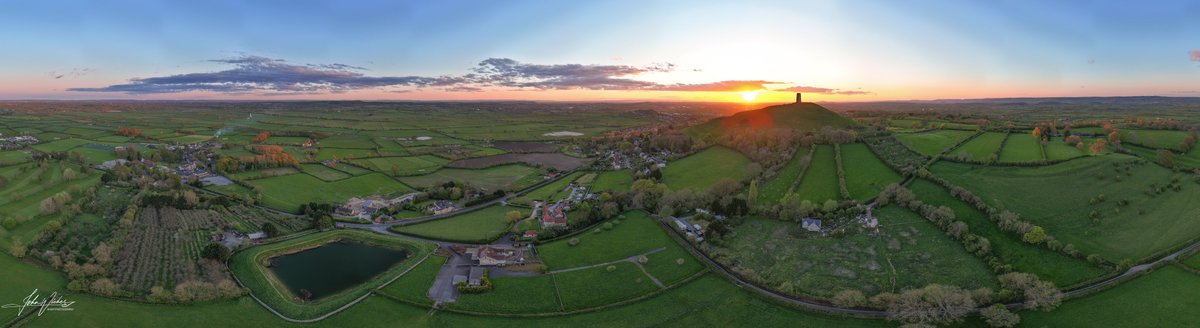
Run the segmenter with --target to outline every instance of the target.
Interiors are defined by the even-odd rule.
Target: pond
[[[399,249],[393,249],[346,241],[338,241],[315,248],[273,258],[270,269],[292,294],[303,299],[314,300],[340,292],[363,283],[406,259],[409,252]]]

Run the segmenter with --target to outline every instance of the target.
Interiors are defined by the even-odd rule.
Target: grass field
[[[335,181],[351,177],[351,175],[345,172],[330,168],[324,165],[318,164],[301,164],[300,166],[302,171],[317,178],[328,182]]]
[[[419,175],[433,172],[450,161],[439,157],[431,155],[419,155],[421,156],[397,157],[381,157],[365,159],[355,161],[366,167],[381,173],[398,176]]]
[[[769,180],[759,185],[759,197],[757,201],[761,203],[778,203],[786,194],[792,185],[799,177],[808,164],[811,148],[804,147],[796,150],[794,156]]]
[[[1085,156],[1088,154],[1086,149],[1079,149],[1073,146],[1067,145],[1062,139],[1055,138],[1050,141],[1044,146],[1047,160],[1062,160]]]
[[[600,173],[592,183],[591,188],[594,191],[599,192],[608,191],[617,192],[629,190],[633,182],[632,173],[628,170],[620,170],[618,171],[604,171]]]
[[[492,277],[493,290],[486,293],[476,294],[461,294],[455,303],[450,303],[450,308],[485,313],[545,313],[558,312],[562,311],[557,294],[554,279],[550,274],[526,277]]]
[[[948,148],[953,146],[970,136],[976,132],[956,130],[937,130],[928,132],[904,134],[897,134],[895,137],[906,145],[919,153],[926,155],[935,155],[943,153]]]
[[[510,225],[505,218],[505,213],[515,210],[522,212],[523,218],[531,213],[527,209],[495,205],[471,212],[429,222],[406,226],[395,226],[389,229],[394,232],[442,240],[475,243],[485,243],[495,240],[508,231]]]
[[[1176,174],[1153,164],[1134,165],[1128,173],[1119,173],[1113,165],[1139,161],[1133,157],[1119,153],[1078,159],[1054,165],[1030,168],[1020,167],[989,167],[940,162],[933,167],[934,174],[970,190],[993,206],[1018,212],[1026,220],[1043,227],[1065,244],[1070,243],[1086,254],[1096,253],[1114,262],[1127,258],[1137,259],[1177,245],[1200,234],[1200,221],[1191,219],[1200,216],[1200,208],[1194,206],[1194,199],[1200,199],[1200,187],[1186,180],[1181,183],[1181,191],[1167,190],[1153,197],[1146,194],[1151,184],[1161,187],[1168,184]],[[1104,193],[1106,201],[1092,205],[1091,200]],[[1089,219],[1089,213],[1094,210],[1100,215],[1098,220]],[[1117,201],[1129,201],[1129,206],[1119,206]]]
[[[458,181],[493,190],[497,189],[514,190],[534,184],[542,180],[539,170],[528,166],[517,164],[512,164],[480,169],[465,169],[443,168],[429,174],[418,176],[400,177],[401,181],[415,187],[422,188],[444,183],[448,181]]]
[[[1004,146],[1000,153],[999,160],[1003,162],[1027,162],[1038,161],[1044,159],[1042,155],[1042,147],[1039,139],[1028,133],[1011,133],[1005,141]]]
[[[389,296],[394,297],[418,304],[432,304],[432,300],[428,298],[428,291],[441,267],[447,262],[448,258],[443,256],[430,256],[427,260],[423,262],[406,274],[383,288],[379,291]]]
[[[551,183],[549,183],[522,195],[521,198],[529,200],[552,201],[566,196],[563,190],[576,179],[583,175],[583,172],[575,172],[568,176],[559,179]]]
[[[991,132],[987,132],[974,138],[957,148],[951,151],[948,155],[955,156],[965,152],[971,160],[984,161],[989,160],[1001,145],[1004,141],[1006,137],[1006,133]]]
[[[842,160],[844,167],[846,187],[851,197],[857,200],[866,200],[874,197],[889,184],[901,181],[901,176],[895,172],[872,153],[870,149],[863,143],[850,144],[840,145]]]
[[[927,180],[919,179],[913,181],[908,187],[923,201],[929,204],[951,207],[957,219],[968,224],[970,232],[988,239],[993,253],[1006,263],[1012,265],[1015,271],[1034,273],[1042,279],[1051,281],[1060,286],[1069,286],[1095,278],[1105,274],[1104,270],[1083,260],[1072,258],[1039,246],[1030,245],[1022,241],[1018,235],[1000,230],[998,226],[974,207],[955,198],[944,188]]]
[[[631,211],[623,214],[625,218],[619,218],[621,223],[615,224],[613,230],[602,230],[598,232],[588,231],[574,237],[579,239],[579,244],[575,246],[570,246],[567,239],[559,240],[538,246],[538,254],[546,265],[552,270],[570,268],[618,260],[644,253],[662,247],[678,247],[644,211]]]
[[[561,295],[563,307],[567,310],[575,310],[595,307],[614,303],[649,293],[659,289],[650,278],[632,263],[624,262],[613,265],[616,270],[608,271],[606,267],[598,267],[562,273],[554,274],[554,281],[558,288],[559,295]]]
[[[88,144],[93,142],[87,140],[74,138],[69,138],[61,140],[43,143],[31,146],[32,148],[46,152],[63,151],[67,151],[73,148],[83,145]]]
[[[712,185],[724,178],[730,178],[739,182],[743,177],[746,165],[750,163],[750,160],[737,151],[721,146],[714,146],[692,155],[669,163],[663,170],[663,180],[666,185],[674,190],[689,188],[700,190],[706,190]]]
[[[357,160],[372,157],[377,155],[374,149],[354,148],[341,148],[321,147],[315,156],[314,155],[316,161],[322,161],[336,158],[340,160]],[[303,156],[294,155],[298,159],[303,159]],[[289,146],[284,149],[297,149]]]
[[[1112,288],[1084,298],[1067,302],[1052,312],[1021,311],[1023,326],[1036,327],[1190,327],[1200,321],[1200,312],[1194,310],[1200,307],[1200,299],[1193,295],[1200,295],[1200,276],[1173,266],[1167,266]]]
[[[815,152],[812,161],[799,184],[794,191],[800,199],[813,201],[818,204],[827,200],[831,199],[835,200],[839,199],[839,185],[833,147],[828,145],[819,145]]]
[[[253,180],[249,181],[250,184],[263,190],[262,204],[280,210],[295,212],[299,210],[300,205],[312,202],[328,203],[343,202],[351,197],[372,195],[377,194],[385,195],[408,191],[413,189],[382,174],[374,173],[331,182],[326,182],[306,174],[297,174]]]
[[[967,288],[994,287],[995,283],[992,272],[983,261],[965,251],[958,241],[946,237],[940,229],[912,212],[896,206],[889,206],[874,211],[880,223],[880,233],[877,237],[866,233],[853,233],[840,238],[821,238],[814,233],[803,230],[798,223],[760,217],[750,217],[741,225],[735,228],[736,236],[728,239],[719,247],[707,246],[709,254],[746,278],[786,294],[830,297],[841,289],[858,289],[868,296],[883,292],[895,292],[905,288],[919,288],[931,283],[948,284]]]
[[[414,242],[408,239],[390,237],[360,230],[334,230],[304,236],[276,243],[254,247],[241,251],[231,256],[229,261],[230,269],[253,294],[280,312],[293,318],[302,319],[312,318],[328,313],[358,297],[416,264],[417,260],[434,249],[433,245]],[[383,273],[362,284],[312,302],[297,302],[286,289],[263,264],[266,259],[295,250],[314,247],[339,240],[347,239],[392,248],[401,248],[409,251],[409,258],[393,266]]]
[[[676,245],[670,245],[664,250],[647,256],[648,261],[643,266],[648,273],[658,279],[665,285],[670,286],[696,274],[705,269],[704,265],[693,257],[688,251],[683,248]],[[682,259],[682,263],[678,262]]]
[[[1188,135],[1186,131],[1166,130],[1144,130],[1120,129],[1122,141],[1127,141],[1141,145],[1159,149],[1177,149],[1178,145],[1183,142]]]

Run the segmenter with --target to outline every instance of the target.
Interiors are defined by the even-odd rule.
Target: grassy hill
[[[760,109],[740,112],[730,116],[718,118],[709,121],[686,129],[685,133],[695,137],[717,136],[727,130],[741,128],[766,129],[794,129],[808,131],[817,130],[824,126],[831,126],[837,128],[851,126],[855,124],[852,120],[843,117],[819,105],[812,103],[793,103],[766,107]]]

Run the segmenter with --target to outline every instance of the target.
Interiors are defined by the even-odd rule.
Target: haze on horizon
[[[0,5],[0,42],[6,46],[0,57],[0,99],[180,99],[547,100],[787,101],[796,90],[817,101],[1073,96],[1200,96],[1200,42],[1194,37],[1200,29],[1200,3],[1164,0],[1147,6],[1115,1],[918,1],[879,1],[762,1],[740,2],[692,1],[492,1],[434,2],[244,1],[98,3],[79,1],[8,2]]]

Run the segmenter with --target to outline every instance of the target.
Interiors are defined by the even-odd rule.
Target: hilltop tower
[[[796,94],[796,98],[795,103],[799,104],[802,103],[802,94],[798,92]]]

